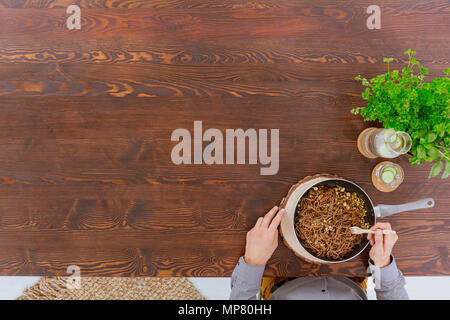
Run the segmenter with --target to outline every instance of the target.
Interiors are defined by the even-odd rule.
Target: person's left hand
[[[245,253],[244,260],[247,264],[254,265],[265,265],[272,255],[278,245],[278,227],[285,212],[284,208],[279,211],[277,206],[274,206],[264,217],[260,217],[257,221],[255,225],[247,234],[246,248]]]

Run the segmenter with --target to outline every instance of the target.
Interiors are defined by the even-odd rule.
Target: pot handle
[[[396,213],[415,210],[417,209],[421,209],[434,207],[435,201],[431,198],[426,198],[420,200],[403,204],[397,205],[387,205],[381,204],[375,207],[374,208],[374,213],[377,218],[381,218],[389,216]]]

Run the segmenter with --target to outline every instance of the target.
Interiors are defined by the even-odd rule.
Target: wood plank
[[[423,37],[431,32],[442,34],[448,30],[450,8],[448,3],[429,7],[423,7],[418,10],[411,10],[407,8],[383,8],[383,28],[374,32],[366,27],[366,20],[368,16],[365,12],[365,7],[318,9],[305,7],[257,9],[209,9],[205,8],[179,9],[132,9],[122,10],[89,8],[83,10],[81,30],[67,30],[65,23],[68,16],[64,9],[47,9],[29,8],[25,9],[5,8],[0,11],[0,39],[33,39],[36,33],[41,37],[54,40],[67,38],[83,40],[91,39],[113,39],[125,37],[130,40],[141,39],[156,41],[160,39],[172,40],[177,39],[237,39],[258,38],[270,39],[275,38],[289,38],[304,39],[313,38],[332,41],[341,41],[357,37],[389,37],[394,31],[398,39],[411,37],[414,33],[415,37]]]
[[[211,0],[207,1],[199,0],[104,0],[77,0],[76,3],[81,8],[129,9],[136,8],[181,8],[185,9],[190,8],[233,8],[237,9],[248,8],[262,9],[267,8],[292,7],[299,7],[306,6],[316,8],[325,8],[337,6],[348,8],[357,7],[361,6],[366,7],[374,3],[369,0],[351,0],[347,1],[333,0],[304,0],[300,1],[296,0],[230,0],[225,2],[218,0]],[[0,8],[65,8],[74,3],[72,0],[24,0],[20,1],[8,0],[0,0]],[[378,5],[382,6],[403,7],[413,11],[422,8],[438,7],[449,3],[445,0],[404,0],[400,2],[396,0],[379,0]]]
[[[23,194],[19,201],[8,201],[3,197],[0,208],[2,214],[0,231],[33,231],[46,230],[50,231],[77,230],[99,231],[118,230],[160,231],[165,230],[185,232],[189,231],[196,232],[203,231],[207,232],[228,230],[233,231],[245,231],[251,228],[258,217],[257,211],[263,211],[265,202],[258,204],[257,200],[244,199],[240,202],[227,197],[214,197],[215,205],[196,203],[204,193],[196,197],[193,191],[188,199],[173,199],[164,207],[159,204],[157,198],[128,199],[102,198],[98,195],[97,199],[87,198],[66,199],[62,200],[51,198],[30,199]],[[436,207],[427,211],[403,213],[387,220],[391,222],[397,230],[402,229],[401,235],[414,234],[415,230],[423,232],[438,231],[448,231],[449,225],[448,216],[441,211],[450,205],[448,199],[435,197]],[[225,195],[226,190],[212,186],[212,189],[220,191]],[[389,201],[384,200],[383,203],[395,203],[394,199]],[[255,214],[248,215],[244,213],[255,210]],[[425,224],[416,226],[418,220]],[[257,190],[257,186],[251,189]]]
[[[99,228],[84,225],[79,228],[69,225],[69,219],[76,222],[84,220],[83,213],[83,208],[88,202],[83,203],[79,201],[72,207],[64,224],[61,228],[30,230],[12,230],[0,231],[1,247],[10,248],[28,248],[38,249],[44,246],[48,248],[69,247],[76,248],[80,247],[125,248],[139,247],[158,250],[172,246],[179,248],[188,249],[192,247],[206,248],[211,247],[234,247],[243,248],[245,244],[245,233],[238,229],[234,230],[225,228],[219,230],[200,228],[185,228],[183,217],[171,216],[170,221],[172,227],[165,225],[163,220],[162,227],[149,224],[147,228],[134,230],[127,223],[122,223],[120,228],[108,228],[107,224],[103,224],[104,217],[86,216],[93,220],[97,218],[99,224],[106,227]],[[426,213],[429,219],[424,219],[416,216],[414,223],[405,223],[407,214],[401,214],[397,216],[383,219],[383,221],[392,221],[392,225],[401,236],[401,240],[396,247],[402,257],[401,249],[404,245],[408,246],[411,241],[416,241],[427,245],[418,245],[419,248],[428,247],[430,240],[435,247],[443,246],[447,243],[443,237],[449,231],[449,224],[450,218]],[[78,207],[82,213],[78,216]],[[420,227],[420,222],[427,225]],[[409,213],[409,218],[414,215]]]
[[[450,50],[445,34],[437,33],[430,31],[425,37],[419,38],[412,35],[407,39],[398,40],[394,35],[384,38],[355,38],[350,41],[329,41],[325,42],[314,38],[308,39],[307,43],[301,39],[286,39],[282,38],[270,39],[249,39],[228,41],[220,39],[215,39],[211,41],[193,41],[189,39],[175,41],[162,39],[157,42],[151,42],[143,40],[131,40],[124,39],[104,40],[100,42],[96,40],[76,41],[69,39],[56,41],[44,39],[16,39],[0,40],[0,62],[51,63],[65,63],[130,64],[137,63],[142,64],[171,65],[184,66],[182,65],[263,64],[293,63],[298,64],[312,63],[329,64],[383,63],[383,57],[392,57],[394,63],[407,63],[407,56],[402,53],[408,48],[413,48],[417,53],[417,58],[426,66],[430,64],[449,64],[444,55]]]
[[[83,68],[81,64],[31,64],[16,63],[12,64],[0,64],[5,76],[0,81],[0,96],[32,95],[37,96],[95,96],[130,97],[193,97],[224,96],[247,97],[255,95],[276,96],[314,96],[323,95],[335,97],[340,94],[359,95],[362,91],[362,85],[353,79],[358,73],[368,78],[387,71],[385,65],[377,64],[357,64],[350,67],[343,64],[336,64],[326,68],[319,64],[279,64],[275,67],[270,65],[238,66],[220,65],[208,66],[154,66],[146,64],[120,65],[109,65],[90,64]],[[448,65],[433,64],[429,66],[431,75],[443,75],[443,71]],[[391,68],[404,68],[404,64],[393,64]]]

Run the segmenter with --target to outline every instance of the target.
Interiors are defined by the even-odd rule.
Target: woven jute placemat
[[[124,277],[82,277],[79,285],[74,288],[67,284],[68,277],[43,277],[34,285],[24,290],[23,295],[18,298],[18,300],[204,300],[204,298],[191,282],[187,278],[169,277],[160,278],[150,277],[138,277],[134,278]]]

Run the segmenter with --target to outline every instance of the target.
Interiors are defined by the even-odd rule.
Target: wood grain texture
[[[0,7],[5,8],[65,8],[72,4],[76,4],[82,8],[106,8],[110,9],[151,8],[180,8],[184,9],[193,8],[232,8],[236,9],[249,8],[259,9],[268,8],[291,7],[304,7],[325,8],[338,6],[343,8],[362,7],[366,7],[372,4],[371,0],[350,0],[346,1],[326,0],[317,1],[315,0],[305,0],[301,1],[295,0],[230,0],[225,2],[218,0],[202,1],[204,0],[129,0],[125,1],[111,0],[22,0],[18,1],[14,0],[0,0]],[[434,8],[447,4],[446,0],[406,0],[400,2],[396,0],[384,0],[381,4],[396,7],[403,7],[412,10],[420,10]]]
[[[418,59],[436,76],[448,67],[450,6],[448,1],[382,1],[382,30],[368,30],[365,25],[367,1],[320,1],[262,0],[251,1],[107,0],[38,0],[14,1],[0,0],[0,157],[0,275],[65,275],[68,265],[77,264],[84,276],[229,276],[245,246],[245,235],[259,217],[284,197],[292,184],[305,176],[321,172],[333,173],[358,183],[368,192],[375,204],[395,204],[432,196],[437,203],[433,209],[399,214],[386,219],[400,235],[394,254],[403,273],[409,275],[450,275],[448,263],[448,245],[450,241],[450,182],[438,178],[427,180],[430,164],[411,168],[407,156],[394,159],[405,169],[405,181],[396,191],[388,194],[377,191],[371,184],[370,173],[378,161],[363,158],[357,151],[356,139],[360,131],[371,124],[349,113],[350,109],[363,104],[360,95],[362,88],[353,78],[359,74],[369,77],[387,71],[382,57],[394,57],[393,67],[400,68],[406,60],[402,52],[411,47],[418,52]],[[260,176],[259,165],[174,165],[171,161],[171,132],[177,128],[192,129],[194,120],[202,120],[204,128],[280,128],[280,169],[276,176]],[[267,275],[294,276],[365,275],[368,252],[347,263],[332,265],[316,265],[300,259],[281,243],[265,270]],[[65,30],[66,7],[74,2],[82,8],[82,30]]]
[[[275,96],[299,96],[304,97],[322,95],[335,96],[339,94],[358,95],[361,90],[361,85],[352,79],[360,73],[371,77],[386,71],[384,65],[376,64],[348,66],[341,64],[326,69],[320,64],[311,64],[306,66],[302,64],[256,65],[245,65],[205,66],[201,67],[188,65],[181,68],[177,65],[163,65],[155,66],[136,63],[132,65],[105,65],[93,64],[81,69],[78,64],[66,63],[62,65],[56,64],[4,64],[0,64],[0,68],[10,75],[7,79],[0,80],[0,96],[32,95],[39,96],[102,96],[125,97],[193,97],[224,96],[247,97],[256,95]],[[446,68],[446,64],[433,64],[429,67],[433,75],[443,75],[442,71]],[[323,80],[317,81],[318,73]],[[394,68],[400,65],[391,64]]]
[[[445,58],[446,46],[439,45],[430,52],[427,49],[441,39],[438,35],[431,35],[419,40],[413,38],[405,39],[400,42],[395,38],[380,39],[376,38],[368,42],[363,38],[351,39],[352,46],[357,47],[357,51],[351,50],[348,45],[349,41],[325,41],[313,38],[308,39],[308,46],[304,46],[304,41],[300,39],[259,39],[255,38],[229,41],[218,39],[211,41],[194,41],[190,39],[175,41],[169,41],[162,39],[156,42],[141,40],[135,40],[131,41],[126,39],[102,40],[101,45],[95,40],[78,41],[67,39],[58,41],[42,39],[14,39],[0,40],[0,62],[57,63],[84,62],[102,64],[130,64],[134,63],[164,65],[194,65],[199,67],[203,65],[266,64],[278,64],[285,63],[298,64],[313,63],[322,64],[329,63],[333,64],[382,63],[384,57],[392,57],[394,63],[403,63],[407,61],[407,55],[398,54],[406,47],[414,47],[418,53],[422,62],[429,64],[449,64]]]
[[[148,41],[187,39],[195,40],[238,39],[257,38],[262,39],[285,38],[305,39],[314,38],[326,41],[343,41],[356,37],[387,37],[395,32],[397,38],[407,38],[413,32],[417,38],[426,35],[431,24],[435,33],[448,31],[448,3],[431,8],[422,8],[422,10],[411,10],[407,8],[399,8],[385,7],[383,11],[383,28],[375,31],[367,29],[365,7],[342,8],[338,5],[334,8],[325,9],[306,7],[255,9],[250,8],[236,9],[199,8],[185,9],[130,9],[124,10],[89,8],[83,10],[81,30],[67,30],[65,23],[67,16],[65,9],[53,9],[29,8],[23,9],[7,8],[0,10],[0,39],[33,39],[36,31],[42,37],[52,40],[62,40],[68,37],[75,40],[108,39],[126,38],[132,40],[144,39]]]

